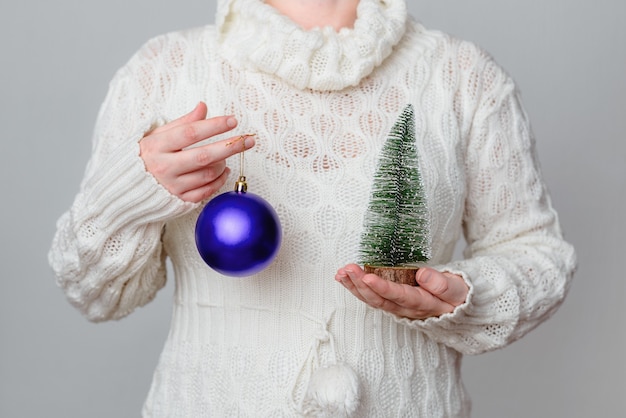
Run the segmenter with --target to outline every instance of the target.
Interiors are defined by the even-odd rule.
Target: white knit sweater
[[[165,258],[172,259],[176,283],[171,328],[143,413],[155,417],[245,416],[250,417],[333,416],[384,417],[448,417],[469,415],[469,401],[459,376],[462,354],[494,350],[516,340],[550,316],[563,300],[576,263],[573,248],[562,239],[557,219],[539,171],[532,134],[513,82],[479,47],[424,28],[407,15],[404,0],[361,0],[354,29],[335,32],[327,28],[306,32],[258,0],[220,0],[216,25],[169,34],[151,40],[115,75],[97,121],[92,157],[72,208],[60,218],[49,259],[68,298],[89,319],[98,321],[121,318],[151,300],[166,281]],[[205,265],[195,249],[194,228],[201,205],[184,202],[168,193],[144,168],[137,143],[147,131],[190,111],[200,100],[207,102],[210,115],[235,114],[240,122],[236,133],[257,133],[257,145],[245,155],[249,190],[266,198],[278,211],[283,227],[283,245],[273,265],[252,278],[224,278]],[[379,151],[397,117],[408,103],[414,105],[420,166],[429,205],[433,267],[463,275],[471,289],[466,302],[450,314],[421,321],[402,319],[364,305],[333,280],[337,268],[357,260],[359,242]],[[310,381],[342,399],[325,409],[304,396]],[[455,245],[463,233],[467,242],[464,260],[451,261]],[[349,389],[359,383],[359,400]],[[239,158],[228,162],[237,174]],[[234,177],[223,190],[233,189]],[[322,369],[339,363],[344,368]]]

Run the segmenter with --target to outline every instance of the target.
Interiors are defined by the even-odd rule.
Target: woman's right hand
[[[233,137],[199,147],[187,148],[192,145],[209,138],[229,131],[237,126],[237,120],[232,116],[222,116],[206,119],[207,113],[206,103],[201,102],[189,113],[146,134],[140,142],[140,155],[144,162],[147,171],[151,173],[162,186],[182,200],[196,203],[208,198],[219,190],[227,180],[230,171],[225,162],[226,158],[254,146],[254,138],[250,136]]]

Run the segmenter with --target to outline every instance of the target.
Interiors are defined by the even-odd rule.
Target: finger
[[[372,292],[388,302],[383,302],[387,309],[400,316],[408,317],[418,319],[442,315],[442,314],[453,311],[454,307],[421,288],[388,281],[381,278],[375,275],[368,275],[362,279]]]
[[[358,266],[354,265],[349,265],[345,267],[338,270],[335,276],[335,280],[342,284],[342,285],[356,297],[362,301],[366,302],[362,297],[356,288],[353,282],[348,275],[348,271],[352,270],[351,273],[354,274],[358,274],[355,272],[361,271],[363,275],[364,273]]]
[[[454,306],[459,306],[465,302],[469,289],[466,283],[460,276],[449,273],[442,273],[434,269],[425,267],[419,269],[416,275],[416,280],[421,287],[440,299]]]
[[[179,153],[179,159],[178,166],[181,174],[192,172],[222,161],[234,155],[251,148],[255,145],[254,137],[250,135],[241,135],[243,136],[233,137],[202,146],[188,149]]]
[[[181,195],[193,190],[203,187],[213,182],[223,174],[226,168],[226,162],[222,160],[198,170],[180,175],[174,179],[170,191],[174,194]]]
[[[383,279],[376,275],[369,274],[364,276],[360,279],[351,277],[356,288],[361,296],[370,306],[390,312],[399,316],[414,319],[421,319],[439,316],[445,313],[453,311],[454,307],[438,298],[421,288],[392,282]]]
[[[359,268],[358,270],[348,269],[345,270],[347,277],[344,284],[355,296],[369,305],[376,308],[385,310],[396,313],[400,308],[397,304],[387,299],[381,295],[382,292],[378,292],[371,287],[371,283],[379,281],[381,282],[382,286],[387,286],[389,282],[380,278],[381,277],[371,274],[366,274]]]
[[[338,270],[335,277],[338,281],[343,278],[347,278],[348,274],[348,272],[352,273],[353,275],[357,275],[361,276],[365,274],[365,273],[361,267],[355,264],[349,264],[339,269]]]
[[[207,105],[203,102],[199,102],[194,109],[190,112],[168,123],[153,130],[151,133],[160,133],[166,131],[175,127],[183,125],[192,122],[206,119],[207,113]]]
[[[219,191],[219,190],[226,182],[230,174],[230,170],[227,166],[223,173],[217,178],[212,182],[204,185],[200,187],[186,192],[179,196],[183,200],[188,202],[197,203],[207,199]]]
[[[384,289],[381,293],[380,288],[386,288],[390,283],[376,275],[370,274],[360,278],[352,276],[350,277],[355,287],[362,299],[369,305],[375,308],[398,314],[402,309],[402,307],[396,303],[383,296],[386,293]],[[377,291],[376,289],[376,284],[381,285]]]
[[[168,151],[172,152],[182,150],[204,140],[231,130],[238,125],[235,117],[231,116],[218,116],[212,118],[199,120],[177,125],[158,134],[161,145],[163,151]]]

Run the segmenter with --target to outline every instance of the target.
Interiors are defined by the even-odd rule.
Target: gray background
[[[115,0],[101,1],[69,0],[2,0],[0,12],[1,76],[0,112],[2,189],[0,311],[0,417],[137,417],[169,325],[171,281],[153,303],[120,322],[91,325],[69,306],[56,284],[45,259],[58,216],[69,206],[77,190],[90,150],[90,138],[96,114],[112,75],[146,39],[163,32],[212,22],[215,1]],[[557,315],[521,341],[505,349],[464,360],[465,380],[474,401],[474,417],[615,417],[626,409],[625,367],[624,260],[626,169],[626,3],[622,0],[455,0],[410,1],[410,11],[427,25],[475,41],[491,52],[519,83],[536,133],[543,170],[568,239],[577,246],[580,265],[571,293]]]

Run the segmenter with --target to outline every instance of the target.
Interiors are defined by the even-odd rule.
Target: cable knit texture
[[[539,170],[530,127],[512,79],[475,45],[426,29],[409,17],[403,0],[361,0],[354,29],[304,31],[259,0],[219,1],[216,25],[161,36],[148,42],[115,76],[101,110],[94,136],[94,150],[79,192],[70,210],[60,218],[49,258],[69,301],[94,322],[120,318],[150,301],[165,282],[165,259],[171,258],[176,281],[171,328],[142,414],[147,417],[295,417],[299,416],[416,417],[467,417],[471,406],[460,378],[461,356],[493,350],[511,343],[549,317],[564,299],[576,263],[573,248],[564,241]],[[146,172],[139,155],[138,142],[147,131],[190,111],[201,100],[206,101],[211,115],[235,114],[240,122],[237,133],[257,133],[257,145],[245,155],[249,190],[266,198],[278,211],[283,227],[283,245],[273,265],[257,275],[246,279],[219,276],[203,263],[194,246],[194,225],[202,205],[186,203],[171,195]],[[399,318],[362,304],[333,280],[337,268],[358,259],[358,246],[378,155],[389,131],[407,103],[415,108],[416,141],[432,227],[432,265],[463,276],[471,289],[467,301],[450,314],[422,321]],[[455,245],[463,233],[468,244],[462,260],[452,261]],[[327,385],[345,392],[343,404],[332,391],[323,391]],[[239,158],[231,158],[228,163],[237,174]],[[223,189],[231,190],[235,177]]]
[[[229,3],[231,13],[224,18],[224,23],[220,28],[220,35],[224,42],[223,54],[237,67],[274,74],[298,88],[309,88],[319,90],[339,90],[357,84],[388,56],[403,34],[406,20],[406,9],[404,1],[365,1],[358,4],[357,14],[360,18],[355,23],[353,29],[343,29],[336,33],[333,28],[327,27],[311,31],[303,31],[271,7],[257,7],[258,0],[235,0]]]

